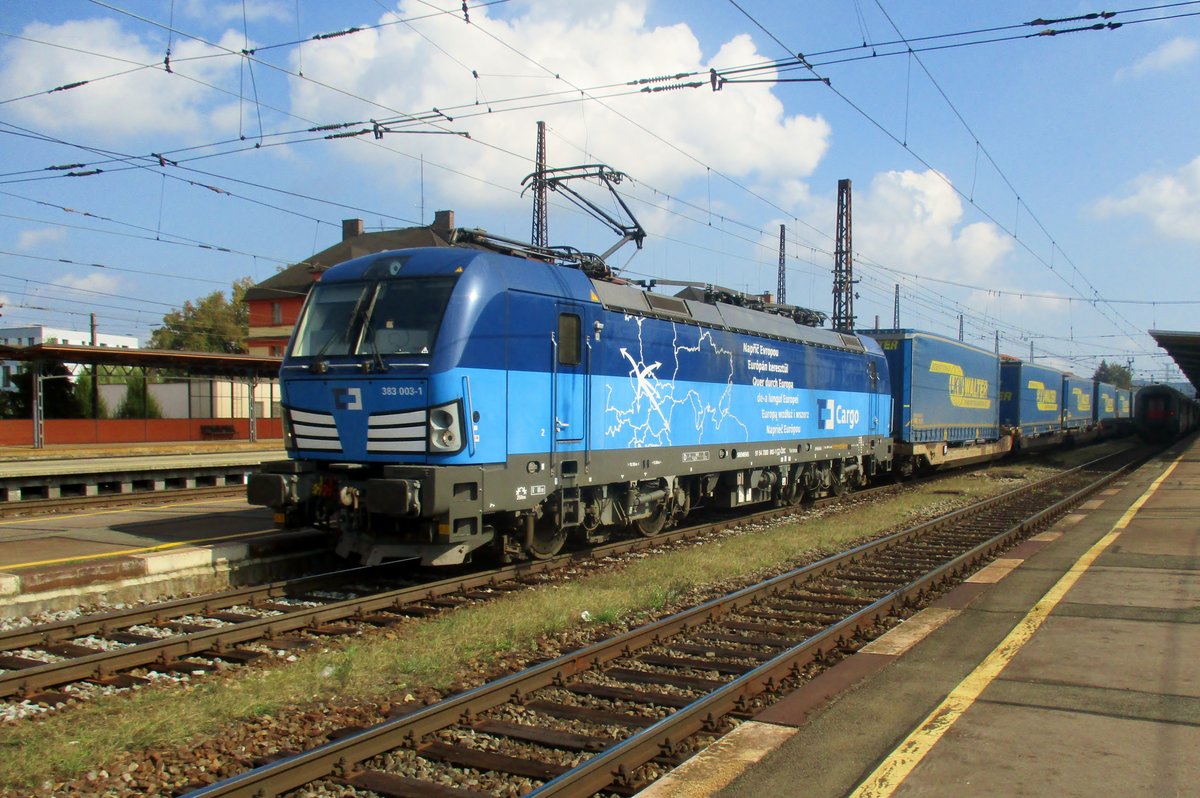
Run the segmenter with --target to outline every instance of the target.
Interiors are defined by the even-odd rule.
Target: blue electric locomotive
[[[338,553],[372,562],[385,558],[418,558],[425,564],[459,564],[481,549],[507,558],[552,556],[570,535],[595,542],[622,526],[654,535],[699,505],[735,506],[759,502],[795,503],[805,496],[861,485],[890,464],[892,403],[884,353],[872,339],[807,326],[807,317],[782,306],[748,307],[745,297],[707,287],[668,296],[598,274],[530,258],[462,246],[392,251],[351,260],[327,271],[311,291],[281,369],[287,460],[268,464],[247,485],[250,502],[272,507],[286,525],[319,524],[339,530]]]

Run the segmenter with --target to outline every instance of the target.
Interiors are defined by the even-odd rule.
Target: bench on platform
[[[232,439],[236,433],[236,429],[233,425],[225,424],[206,424],[200,426],[200,431],[204,440],[225,439]]]

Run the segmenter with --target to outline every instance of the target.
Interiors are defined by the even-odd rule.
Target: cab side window
[[[558,364],[569,366],[578,365],[581,361],[581,351],[582,347],[581,336],[582,326],[580,316],[569,313],[560,313],[558,319],[558,331],[557,335],[558,347]]]

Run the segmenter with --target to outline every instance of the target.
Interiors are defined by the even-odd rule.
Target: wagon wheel
[[[670,514],[667,510],[666,506],[666,502],[660,502],[653,514],[645,518],[637,520],[635,523],[640,534],[645,537],[652,537],[662,532],[666,525]]]
[[[530,541],[529,554],[535,559],[549,559],[558,553],[562,548],[567,536],[567,530],[559,528],[556,514],[548,513],[536,522],[533,535]]]

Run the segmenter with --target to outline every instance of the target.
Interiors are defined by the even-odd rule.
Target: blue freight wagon
[[[1011,437],[1001,436],[999,410],[1000,358],[993,352],[932,333],[912,330],[868,330],[859,332],[878,341],[886,357],[891,381],[893,405],[893,434],[897,445],[895,462],[898,469],[917,468],[940,465],[952,461],[959,464],[989,458],[1011,449]]]
[[[1117,389],[1117,419],[1123,423],[1132,421],[1133,413],[1133,391],[1130,389]]]
[[[1092,408],[1094,391],[1093,380],[1083,378],[1069,374],[1064,374],[1062,383],[1063,425],[1064,430],[1085,430],[1091,427],[1093,423],[1093,412]]]
[[[1002,361],[1000,389],[1000,421],[1003,426],[1022,438],[1031,438],[1055,434],[1061,431],[1062,419],[1061,393],[1063,374],[1059,370],[1010,358]]]
[[[1093,401],[1093,424],[1107,428],[1111,428],[1115,426],[1118,415],[1118,392],[1116,386],[1096,380],[1094,384]]]
[[[1133,417],[1134,409],[1134,392],[1130,389],[1117,389],[1117,418],[1116,423],[1117,429],[1120,434],[1128,434],[1133,431],[1134,423]]]

